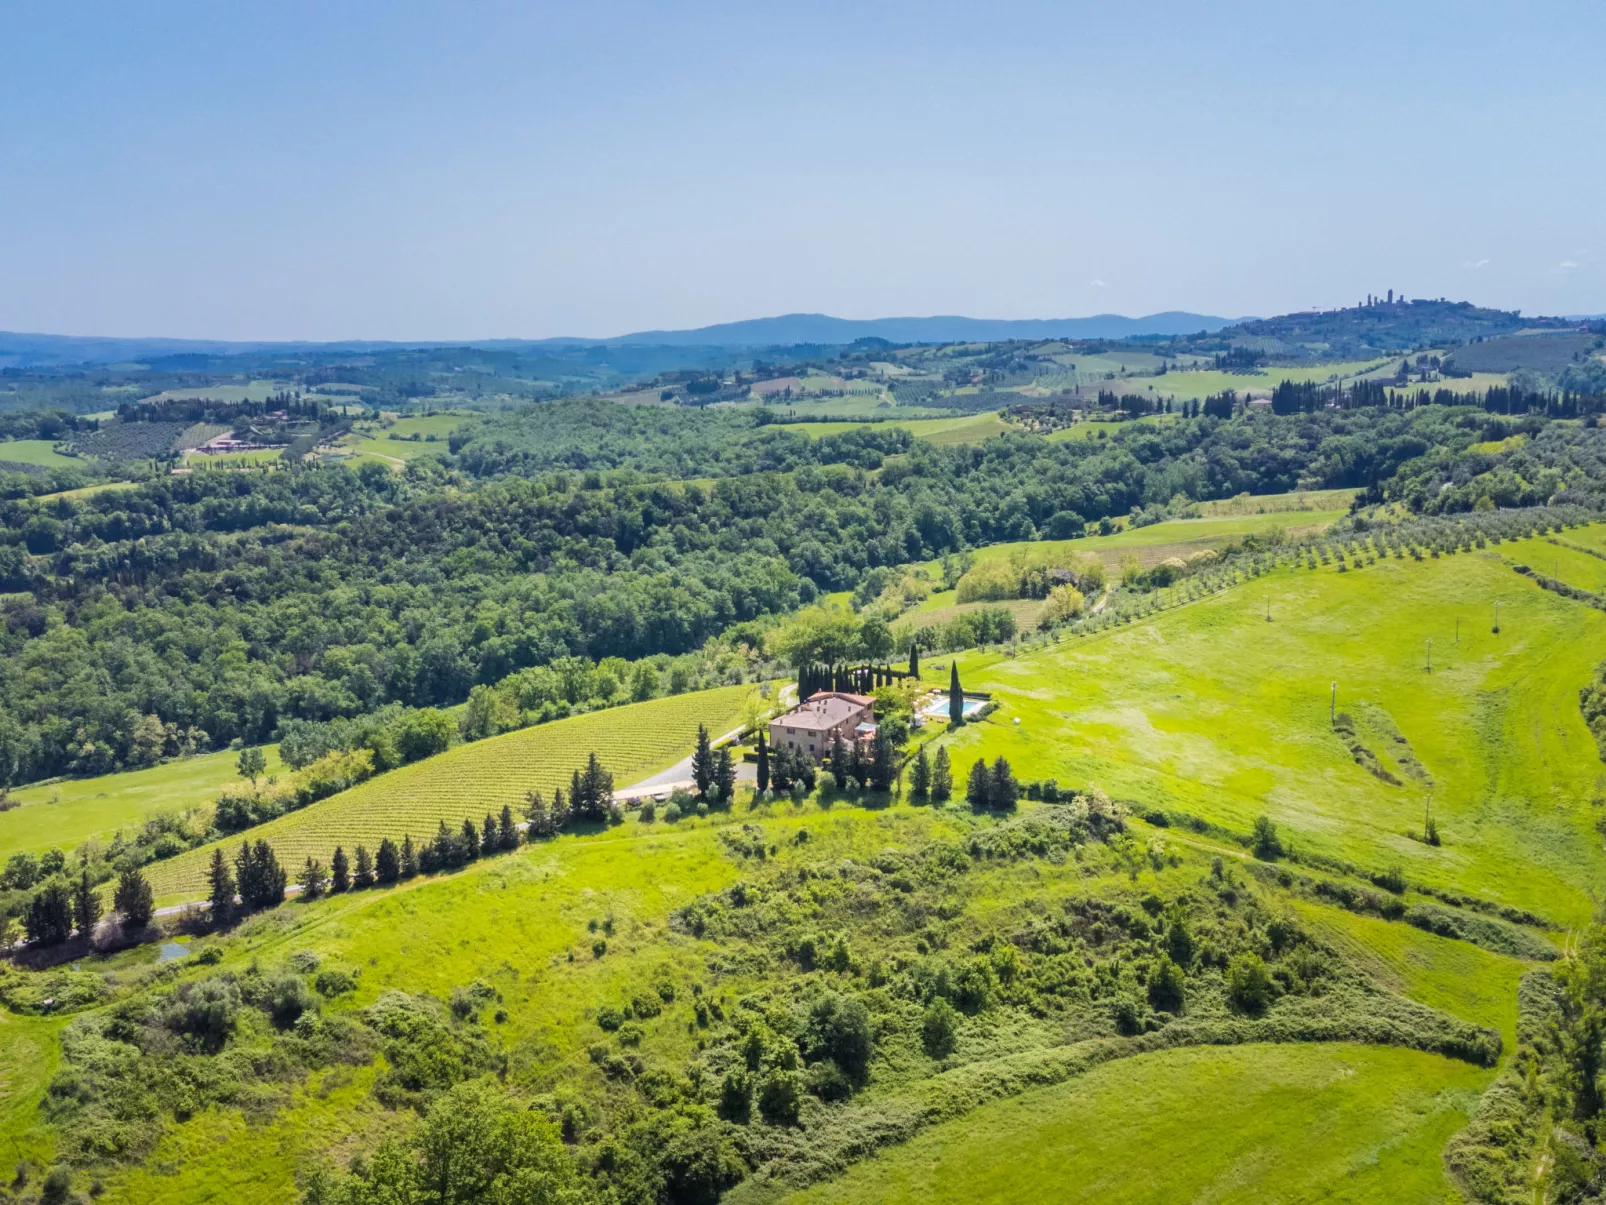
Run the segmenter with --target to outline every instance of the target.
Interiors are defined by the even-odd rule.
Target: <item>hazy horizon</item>
[[[1590,149],[1606,89],[1596,62],[1606,10],[1575,5],[1363,4],[1315,8],[1154,6],[1143,23],[1088,5],[810,7],[488,6],[448,11],[380,5],[0,7],[0,30],[13,52],[0,86],[0,330],[99,337],[287,341],[601,338],[799,313],[861,319],[922,315],[1031,320],[1183,311],[1227,317],[1344,306],[1389,290],[1550,315],[1606,312],[1606,167]]]

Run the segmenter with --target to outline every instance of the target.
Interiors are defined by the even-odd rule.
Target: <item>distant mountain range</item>
[[[1122,338],[1183,335],[1218,330],[1238,320],[1186,312],[1170,311],[1137,318],[1108,314],[1082,318],[1010,320],[943,316],[848,320],[821,314],[794,314],[724,323],[687,330],[642,331],[609,338],[496,339],[447,341],[335,341],[323,343],[103,337],[0,332],[0,367],[55,367],[80,364],[110,364],[184,355],[211,356],[260,353],[367,352],[404,348],[465,347],[508,350],[567,347],[638,346],[748,348],[787,347],[799,344],[845,345],[866,337],[897,343],[936,343],[1056,338]]]

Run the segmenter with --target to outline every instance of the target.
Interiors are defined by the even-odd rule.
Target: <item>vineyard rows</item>
[[[557,721],[469,744],[381,776],[250,831],[252,837],[268,840],[292,875],[309,854],[327,862],[337,843],[350,853],[359,841],[373,850],[386,835],[399,842],[408,833],[418,843],[433,836],[442,818],[455,830],[466,817],[476,822],[508,805],[521,815],[525,793],[534,787],[548,794],[556,787],[567,787],[571,775],[594,750],[621,788],[690,754],[700,722],[716,736],[738,726],[741,705],[753,686],[732,686],[649,701]],[[204,898],[212,845],[148,866],[147,874],[158,897]],[[239,838],[222,842],[231,857]]]

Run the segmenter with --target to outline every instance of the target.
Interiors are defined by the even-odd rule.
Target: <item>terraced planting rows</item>
[[[594,750],[620,787],[682,759],[691,749],[700,722],[716,736],[737,726],[743,702],[754,688],[743,685],[669,697],[557,721],[467,745],[380,776],[349,790],[252,830],[252,837],[270,841],[283,863],[293,868],[309,855],[327,860],[337,843],[350,850],[358,841],[374,847],[382,837],[428,839],[442,819],[455,828],[466,818],[478,821],[508,805],[520,810],[527,790],[566,787],[571,775]],[[148,877],[162,902],[205,897],[205,873],[213,847],[207,846],[150,867]],[[238,840],[223,842],[232,851]]]

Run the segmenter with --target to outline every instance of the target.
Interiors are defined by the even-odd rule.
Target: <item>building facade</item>
[[[827,757],[837,736],[850,745],[864,737],[866,728],[873,738],[874,730],[873,698],[862,695],[834,691],[818,692],[790,711],[769,721],[769,738],[771,747],[777,749],[784,747],[807,753],[816,763]]]

